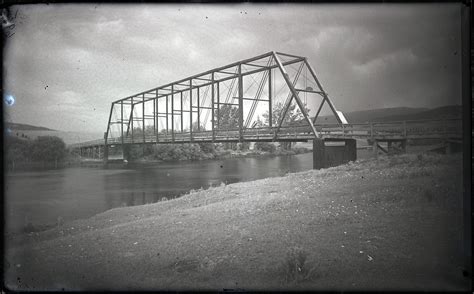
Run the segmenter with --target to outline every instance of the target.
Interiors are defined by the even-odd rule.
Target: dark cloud
[[[317,72],[318,77],[338,108],[345,111],[384,107],[433,107],[460,102],[460,6],[447,4],[399,5],[292,5],[288,4],[262,5],[239,4],[225,5],[81,5],[42,5],[18,6],[24,21],[17,25],[15,35],[10,38],[5,51],[6,91],[17,96],[17,103],[7,114],[15,121],[48,126],[56,129],[101,131],[105,129],[111,101],[215,67],[273,50],[306,56]]]

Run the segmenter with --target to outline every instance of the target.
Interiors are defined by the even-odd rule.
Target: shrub
[[[54,136],[40,136],[33,141],[31,153],[33,159],[40,161],[49,161],[51,162],[56,161],[60,161],[64,159],[66,155],[66,146],[64,142],[61,138]]]
[[[210,146],[206,143],[204,144],[158,144],[153,146],[153,158],[159,160],[168,161],[172,160],[176,161],[185,160],[197,160],[213,158],[215,155],[215,151],[213,148],[213,144],[209,142]],[[205,152],[202,148],[203,145],[206,150]]]
[[[250,142],[240,142],[242,143],[238,143],[237,145],[238,150],[242,151],[246,151],[249,150],[250,144]]]
[[[254,146],[255,149],[262,151],[273,153],[276,151],[276,148],[274,144],[266,142],[256,142]]]
[[[214,154],[215,152],[215,147],[213,143],[199,143],[200,149],[205,153],[210,153]]]
[[[309,150],[308,148],[302,147],[297,147],[293,148],[293,151],[297,154],[307,153]]]
[[[285,281],[288,283],[297,283],[305,281],[310,279],[313,277],[316,267],[310,265],[307,261],[308,253],[300,247],[293,247],[288,250],[286,257],[282,264],[282,268],[284,272],[285,276]]]
[[[8,136],[5,143],[6,159],[9,162],[24,162],[28,161],[31,157],[31,152],[32,144],[28,141],[17,138],[12,136]]]

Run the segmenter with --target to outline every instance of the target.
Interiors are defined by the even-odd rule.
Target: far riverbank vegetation
[[[6,135],[4,148],[5,155],[5,160],[8,170],[22,169],[49,168],[57,168],[65,165],[68,158],[68,153],[65,142],[61,138],[54,136],[40,136],[33,139],[26,137],[19,137],[8,135]]]
[[[292,155],[309,152],[310,150],[304,147],[293,147],[292,149],[290,144],[280,145],[276,143],[264,142],[253,143],[248,142],[242,143],[208,143],[162,144],[139,146],[141,145],[126,145],[124,149],[124,156],[130,160],[161,161],[205,160],[208,159],[219,159],[243,157],[264,156]],[[251,149],[251,144],[254,147]]]
[[[294,147],[292,142],[282,142],[278,143],[268,142],[244,142],[242,143],[204,143],[182,144],[163,144],[139,146],[138,145],[126,146],[124,150],[125,159],[134,160],[148,160],[171,161],[194,160],[217,159],[243,157],[278,155],[291,155],[309,152],[310,149],[303,147]],[[222,130],[237,129],[239,123],[238,108],[231,105],[223,105],[215,114],[216,119],[215,123],[217,131]],[[302,120],[303,116],[295,104],[290,106],[285,116],[284,124],[297,124]],[[273,125],[277,125],[284,112],[284,105],[278,102],[273,108],[271,120]],[[269,124],[270,117],[267,112],[262,115],[263,120],[258,116],[252,127],[262,127]],[[142,128],[133,128],[133,135],[139,137],[143,134]],[[199,127],[196,122],[192,127],[193,131],[205,131],[205,127],[201,125]],[[154,134],[153,126],[147,126],[145,129],[145,135],[150,135]],[[165,129],[161,129],[160,133],[167,133]],[[183,132],[190,131],[185,129]]]

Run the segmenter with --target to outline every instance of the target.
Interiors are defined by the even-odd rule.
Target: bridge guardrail
[[[373,138],[379,136],[403,137],[407,138],[419,136],[456,137],[462,137],[462,118],[455,118],[453,119],[417,120],[407,121],[361,123],[341,125],[333,123],[315,125],[316,130],[323,136],[350,137]],[[158,142],[155,134],[145,134],[144,137],[142,133],[134,134],[123,138],[123,143],[140,143],[173,142],[177,143],[195,141],[210,141],[213,136],[215,140],[238,140],[240,136],[238,129],[230,129],[232,130],[197,131],[189,132],[170,134],[158,134]],[[299,138],[310,139],[312,135],[312,129],[308,126],[285,126],[281,127],[278,133],[278,138],[283,139]],[[244,138],[251,139],[273,139],[277,128],[261,127],[243,130],[243,134]],[[105,139],[99,139],[70,145],[68,146],[72,148],[77,148],[101,145],[105,144]],[[122,144],[122,138],[118,137],[114,137],[107,140],[107,145]]]

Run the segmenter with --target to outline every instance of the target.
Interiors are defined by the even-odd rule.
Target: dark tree
[[[34,160],[48,162],[56,162],[60,161],[64,159],[66,155],[66,146],[63,140],[55,136],[39,136],[32,142],[32,146],[31,155]]]
[[[5,142],[6,160],[14,166],[16,162],[24,162],[28,161],[30,157],[30,153],[31,145],[28,141],[24,140],[11,136],[5,136]]]
[[[192,128],[193,132],[204,131],[206,130],[204,126],[205,125],[200,125],[198,129],[198,125],[197,121],[192,124]]]
[[[304,118],[303,114],[299,108],[296,103],[291,103],[289,107],[283,120],[282,126],[289,126],[299,124]],[[283,103],[279,102],[272,106],[272,126],[278,126],[279,123],[283,115],[285,106]],[[291,142],[281,142],[280,146],[284,149],[288,150],[291,149]],[[269,125],[269,115],[268,110],[266,113],[262,114],[263,118],[264,118],[265,124]],[[309,108],[306,108],[306,111],[309,112]]]
[[[304,117],[301,111],[296,103],[291,103],[289,107],[284,119],[282,125],[291,125],[296,122],[301,121]],[[281,101],[272,106],[272,125],[277,127],[283,114],[285,105]],[[262,114],[265,124],[269,125],[269,115],[268,110],[266,113]],[[306,111],[309,112],[309,108],[306,108]]]
[[[221,130],[237,129],[239,126],[239,116],[238,107],[235,107],[231,105],[224,105],[220,107],[219,112],[219,122],[218,129]],[[217,118],[217,111],[215,111],[215,115]],[[217,120],[216,118],[215,125],[217,125]]]

